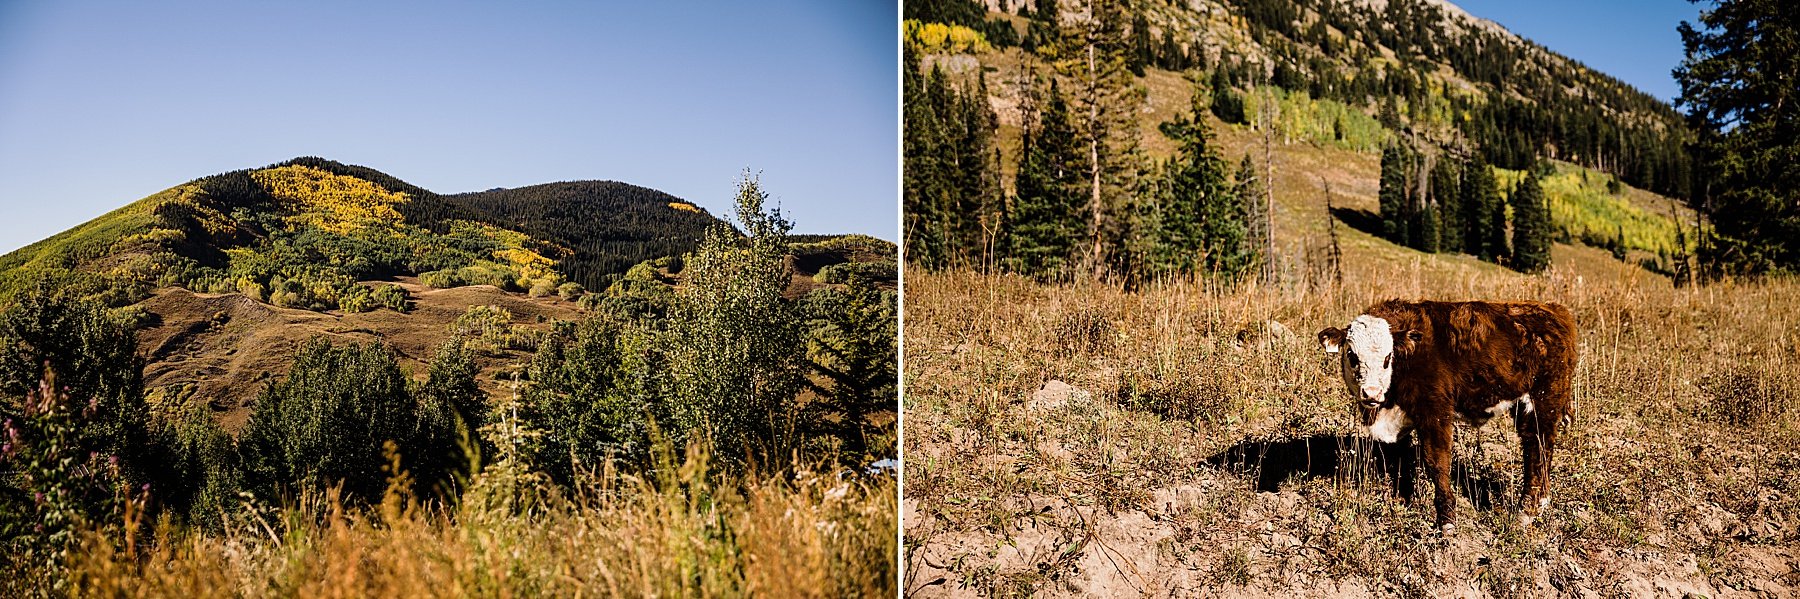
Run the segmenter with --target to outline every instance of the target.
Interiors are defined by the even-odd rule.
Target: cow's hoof
[[[1439,524],[1438,531],[1442,536],[1450,536],[1454,531],[1455,525],[1452,523]]]

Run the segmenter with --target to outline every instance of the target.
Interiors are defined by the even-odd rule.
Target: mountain
[[[1616,259],[1680,279],[1698,238],[1687,199],[1692,168],[1684,148],[1695,135],[1670,105],[1455,6],[1437,0],[1223,0],[1046,2],[939,0],[906,6],[906,234],[911,260],[927,268],[984,263],[1047,279],[1102,272],[1131,279],[1194,272],[1231,276],[1315,267],[1329,221],[1394,241],[1397,259],[1411,259],[1408,249],[1471,255],[1532,271],[1542,266],[1512,253],[1520,230],[1513,191],[1537,172],[1548,227],[1526,227],[1528,249],[1561,242],[1605,249]]]
[[[693,250],[708,227],[722,222],[692,204],[653,190],[612,182],[574,182],[446,196],[410,184],[373,169],[311,157],[200,178],[156,194],[0,258],[0,303],[39,280],[101,298],[114,307],[142,300],[155,288],[177,286],[205,292],[238,291],[285,306],[319,309],[339,308],[356,281],[437,272],[436,280],[448,283],[487,283],[519,291],[571,282],[598,289],[639,261]]]
[[[0,309],[25,293],[70,293],[99,301],[136,327],[147,389],[156,403],[202,397],[234,428],[249,414],[243,407],[264,383],[282,372],[305,341],[320,336],[339,341],[380,341],[417,373],[471,309],[492,307],[526,338],[549,333],[559,321],[580,320],[611,300],[681,283],[683,256],[696,249],[710,228],[736,229],[691,202],[648,188],[610,181],[574,181],[461,194],[437,194],[373,169],[305,156],[268,166],[203,177],[169,188],[0,258]],[[792,239],[790,300],[824,287],[841,287],[843,273],[855,270],[891,290],[896,282],[894,244],[853,234]],[[489,393],[499,393],[493,373],[530,355],[526,347],[497,347],[477,358]]]
[[[613,181],[574,181],[452,195],[445,198],[450,202],[490,216],[523,234],[568,248],[570,254],[559,260],[558,268],[567,278],[592,288],[604,288],[603,277],[617,274],[644,260],[685,253],[697,246],[708,226],[720,222],[696,205],[660,191]]]

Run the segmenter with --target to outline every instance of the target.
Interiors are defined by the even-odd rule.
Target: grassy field
[[[1789,596],[1800,587],[1800,363],[1800,284],[1785,282],[1683,289],[1588,247],[1556,246],[1556,266],[1545,276],[1528,277],[1461,258],[1404,255],[1355,233],[1347,243],[1344,284],[1219,289],[1176,281],[1131,294],[1106,285],[1046,286],[1013,277],[962,273],[907,272],[906,481],[903,517],[907,593],[918,596],[1118,595],[1335,596]],[[1448,538],[1431,531],[1429,501],[1403,504],[1373,472],[1334,366],[1313,342],[1314,331],[1341,325],[1375,300],[1388,298],[1531,299],[1563,302],[1576,312],[1582,337],[1576,416],[1554,465],[1551,507],[1535,526],[1521,527],[1514,496],[1521,476],[1518,445],[1506,421],[1458,431],[1459,527]]]
[[[828,470],[797,470],[774,475],[730,476],[710,468],[707,454],[692,450],[649,479],[602,469],[568,492],[536,482],[531,474],[485,474],[454,508],[422,504],[393,489],[378,507],[350,508],[332,494],[304,497],[281,508],[246,501],[221,531],[206,531],[160,523],[155,537],[128,545],[91,532],[70,562],[68,595],[103,597],[604,597],[895,596],[896,490],[892,476],[859,477]]]

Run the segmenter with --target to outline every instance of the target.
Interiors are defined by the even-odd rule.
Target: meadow
[[[1558,245],[1550,273],[1528,277],[1458,256],[1401,256],[1354,233],[1348,240],[1342,280],[1292,271],[1282,284],[1221,286],[1207,281],[1169,280],[1134,293],[1103,283],[1048,285],[1007,275],[908,270],[906,293],[906,472],[903,507],[906,590],[911,596],[1069,596],[1095,594],[1202,596],[1481,596],[1788,596],[1800,587],[1800,408],[1800,306],[1794,281],[1774,281],[1676,289],[1667,280],[1588,247]],[[1394,497],[1370,455],[1385,450],[1362,439],[1335,367],[1312,338],[1323,327],[1340,326],[1374,301],[1389,298],[1556,300],[1575,311],[1582,336],[1576,412],[1554,463],[1551,506],[1534,526],[1522,526],[1518,516],[1519,449],[1506,418],[1457,433],[1458,528],[1448,536],[1434,533],[1426,490],[1412,506]]]

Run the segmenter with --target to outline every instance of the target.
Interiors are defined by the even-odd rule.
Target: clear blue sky
[[[893,2],[858,0],[722,2],[126,2],[0,0],[0,252],[9,251],[191,178],[312,154],[377,169],[443,194],[586,178],[618,180],[670,192],[721,214],[728,213],[736,179],[744,168],[761,171],[764,188],[790,212],[799,232],[861,232],[892,240],[898,237],[897,9]]]
[[[1682,43],[1676,28],[1684,20],[1696,23],[1701,9],[1710,4],[1693,4],[1683,0],[1450,0],[1471,14],[1497,22],[1517,34],[1623,81],[1668,103],[1680,92],[1671,74],[1684,58]]]

